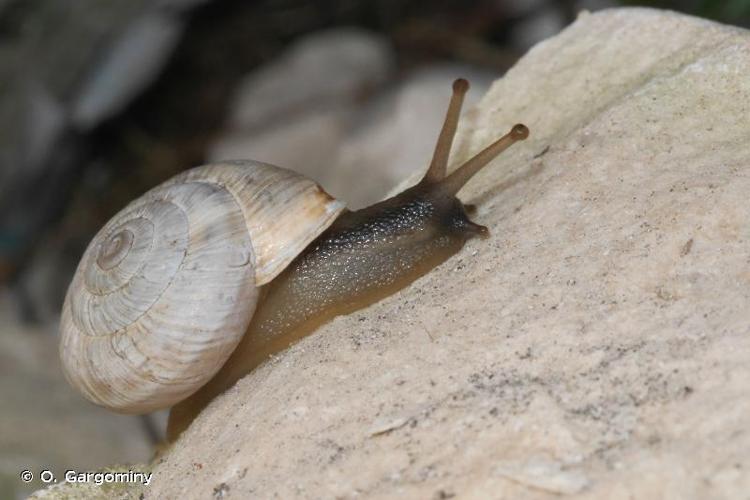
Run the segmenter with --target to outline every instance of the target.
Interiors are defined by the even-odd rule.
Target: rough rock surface
[[[461,253],[403,291],[361,312],[338,318],[247,377],[211,405],[154,468],[154,480],[145,498],[534,498],[746,498],[750,487],[750,226],[750,145],[750,37],[748,32],[668,12],[628,8],[582,16],[562,34],[533,48],[463,120],[455,159],[463,159],[518,120],[528,124],[533,136],[498,160],[461,192],[461,199],[480,204],[476,220],[492,228],[491,238],[469,242]]]
[[[150,498],[205,496],[220,490],[228,497],[377,497],[546,498],[560,493],[589,498],[742,498],[750,489],[750,227],[746,193],[750,191],[750,37],[747,32],[672,13],[638,9],[584,15],[560,35],[535,47],[492,89],[464,122],[457,157],[464,158],[518,120],[529,124],[533,137],[498,161],[460,194],[481,206],[476,220],[492,228],[491,239],[471,241],[460,254],[401,293],[356,314],[340,317],[248,377],[210,407],[156,468]]]
[[[52,333],[40,328],[33,329],[13,322],[8,295],[0,293],[0,499],[25,498],[32,490],[45,486],[38,477],[40,471],[48,469],[61,479],[66,469],[89,471],[115,461],[123,463],[146,460],[151,456],[150,444],[138,420],[132,417],[117,415],[88,403],[67,384],[60,371],[57,344],[50,341]],[[24,468],[35,472],[35,480],[27,484],[20,481],[19,474]]]

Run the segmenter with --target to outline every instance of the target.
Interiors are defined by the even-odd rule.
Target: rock
[[[330,166],[346,134],[346,129],[351,120],[350,108],[339,105],[328,109],[295,114],[277,124],[270,124],[262,129],[229,131],[213,146],[209,155],[209,162],[233,159],[252,159],[285,167],[301,173],[325,185],[330,193],[338,197],[325,183],[335,175]]]
[[[150,445],[137,417],[116,415],[88,403],[67,384],[60,372],[57,346],[52,333],[40,328],[29,328],[14,322],[10,305],[12,298],[0,292],[0,393],[2,397],[2,410],[0,414],[0,498],[23,498],[34,489],[43,486],[38,474],[43,470],[51,470],[60,481],[66,470],[93,471],[103,464],[147,461],[151,455]],[[31,484],[19,481],[19,473],[25,469],[33,471],[35,479]]]
[[[149,85],[160,72],[179,41],[183,28],[183,22],[179,17],[169,14],[153,11],[134,21],[112,45],[102,63],[96,67],[80,90],[80,94],[72,105],[72,120],[76,127],[82,130],[87,130],[112,117],[119,112]]]
[[[228,129],[209,152],[209,161],[244,158],[250,158],[290,168],[316,180],[332,194],[356,206],[361,204],[363,195],[382,196],[391,184],[383,185],[383,181],[393,180],[383,175],[381,168],[363,164],[360,169],[340,162],[340,150],[350,137],[370,125],[373,108],[382,102],[382,92],[377,92],[394,70],[394,53],[383,38],[359,29],[342,28],[302,37],[277,60],[248,75],[234,97]],[[362,186],[363,191],[347,193],[346,187],[354,184]],[[363,176],[354,181],[354,175]]]
[[[135,99],[159,74],[174,50],[186,21],[185,11],[208,0],[116,0],[103,4],[95,0],[75,0],[67,2],[0,2],[0,15],[3,19],[2,42],[0,46],[0,284],[10,281],[17,285],[43,235],[56,220],[69,199],[73,182],[86,167],[87,133],[113,117]]]
[[[26,150],[23,155],[24,163],[34,174],[43,169],[44,163],[58,139],[61,135],[65,126],[65,116],[60,104],[40,85],[36,82],[30,81],[26,90],[28,109],[28,121],[25,133],[25,137],[27,141]]]
[[[295,112],[285,114],[278,108],[269,114],[282,117],[275,120],[267,119],[263,128],[237,126],[231,129],[213,146],[210,160],[250,158],[290,168],[316,180],[330,193],[356,209],[379,200],[404,176],[419,170],[428,163],[444,116],[452,81],[459,76],[470,78],[473,88],[466,101],[470,106],[488,89],[491,79],[486,73],[465,66],[451,65],[425,69],[409,75],[393,89],[373,93],[366,98],[352,99],[351,93],[341,92],[323,108],[313,102],[299,107]],[[236,100],[236,115],[246,115],[269,104],[269,97],[245,95]],[[298,74],[286,78],[291,81],[314,81],[315,77]],[[330,75],[333,82],[344,80],[341,76]]]
[[[399,293],[356,313],[336,319],[249,375],[209,406],[154,467],[154,478],[145,498],[203,498],[218,494],[283,498],[559,498],[743,498],[750,489],[750,357],[749,262],[750,120],[750,35],[745,31],[669,12],[626,8],[585,15],[559,35],[535,47],[464,117],[456,160],[464,159],[520,120],[532,130],[532,138],[508,151],[460,192],[461,199],[480,204],[476,220],[492,229],[490,239],[469,241],[463,251]]]
[[[331,103],[338,104],[356,99],[371,89],[383,84],[393,70],[394,63],[392,51],[383,38],[355,28],[339,28],[302,37],[275,61],[250,74],[240,86],[229,116],[231,128],[243,128],[264,127],[282,117],[310,107],[327,108]]]
[[[110,2],[104,8],[90,0],[80,0],[75,2],[23,3],[15,2],[9,6],[0,5],[11,29],[5,36],[0,52],[4,55],[0,61],[0,87],[3,91],[0,97],[0,196],[17,189],[18,180],[34,174],[46,157],[49,147],[67,126],[71,96],[77,92],[81,81],[90,68],[101,61],[101,48],[112,42],[110,33],[122,30],[148,0]]]
[[[565,4],[559,3],[528,7],[525,1],[521,3],[528,8],[528,16],[518,22],[513,24],[510,30],[510,37],[514,46],[525,51],[537,43],[559,32],[564,28],[567,23],[565,8]]]
[[[444,118],[453,80],[460,76],[471,80],[472,89],[465,99],[467,108],[472,106],[488,89],[492,79],[487,73],[471,67],[456,65],[446,65],[427,68],[410,75],[392,91],[377,97],[373,102],[359,110],[355,126],[347,129],[347,134],[340,143],[330,164],[330,173],[324,185],[327,189],[348,201],[350,206],[356,209],[382,200],[391,188],[406,176],[420,172],[429,162]]]

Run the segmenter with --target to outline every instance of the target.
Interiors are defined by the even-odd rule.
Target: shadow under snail
[[[528,136],[528,128],[520,124],[448,175],[447,163],[468,82],[460,78],[453,83],[453,93],[429,169],[421,182],[393,197],[360,210],[349,211],[314,182],[289,170],[253,161],[226,162],[194,168],[176,176],[132,202],[103,227],[88,246],[68,290],[62,312],[60,354],[66,379],[91,402],[122,413],[144,413],[171,407],[166,437],[172,442],[210,401],[270,356],[334,317],[367,306],[401,289],[460,250],[469,237],[488,235],[488,229],[471,221],[466,214],[474,208],[463,204],[455,195],[470,178],[506,148]]]

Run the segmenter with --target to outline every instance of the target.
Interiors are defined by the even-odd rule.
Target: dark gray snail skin
[[[488,229],[471,221],[467,215],[474,207],[464,205],[456,196],[459,189],[478,171],[509,146],[528,137],[528,129],[520,124],[449,175],[446,175],[447,162],[464,94],[468,89],[468,83],[460,78],[453,85],[453,95],[430,168],[424,178],[416,185],[391,198],[360,210],[344,212],[327,230],[307,247],[284,271],[265,287],[248,330],[236,350],[218,373],[196,393],[171,409],[166,437],[173,442],[209,402],[274,353],[280,351],[332,318],[367,306],[403,288],[460,250],[469,238],[488,235]]]

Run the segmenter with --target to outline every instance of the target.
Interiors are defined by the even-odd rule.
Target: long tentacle
[[[461,78],[454,81],[453,86],[453,92],[442,128],[438,138],[432,160],[429,168],[422,182],[431,183],[441,181],[446,175],[447,169],[447,165],[453,140],[455,135],[464,97],[469,88],[469,84],[467,80]]]

